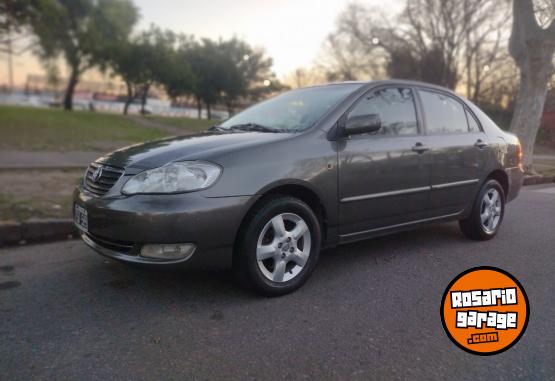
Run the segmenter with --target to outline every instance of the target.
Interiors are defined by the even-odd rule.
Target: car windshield
[[[273,132],[295,132],[304,130],[314,125],[325,113],[359,87],[361,84],[338,84],[293,90],[255,105],[232,117],[220,125],[217,129],[240,129]]]

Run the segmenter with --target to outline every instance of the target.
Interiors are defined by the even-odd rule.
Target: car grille
[[[96,163],[92,163],[86,171],[84,185],[87,190],[92,193],[98,196],[104,195],[110,190],[123,174],[125,170],[118,168],[114,167]],[[94,181],[94,174],[100,167],[102,170],[101,175]]]

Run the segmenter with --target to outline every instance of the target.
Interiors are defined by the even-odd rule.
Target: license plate
[[[88,214],[86,210],[80,206],[75,204],[74,209],[74,222],[77,227],[81,230],[85,232],[88,232]]]

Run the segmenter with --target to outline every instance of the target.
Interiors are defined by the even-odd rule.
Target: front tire
[[[249,220],[239,234],[238,241],[233,256],[233,268],[234,274],[241,284],[265,296],[277,296],[287,294],[301,287],[309,278],[317,263],[319,255],[321,239],[321,229],[319,221],[312,209],[304,202],[296,198],[285,196],[280,196],[268,200],[257,207],[248,216]]]
[[[466,237],[475,240],[488,240],[493,238],[497,233],[501,225],[504,216],[505,208],[505,196],[503,188],[496,180],[490,179],[482,187],[474,203],[471,214],[468,218],[459,221],[459,226]]]

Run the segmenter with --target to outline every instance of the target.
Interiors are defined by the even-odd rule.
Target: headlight
[[[122,192],[127,195],[138,194],[161,193],[174,193],[194,191],[204,189],[214,184],[222,172],[221,168],[217,165],[203,162],[188,161],[172,163],[159,168],[145,171],[138,174],[131,178],[123,187]]]

